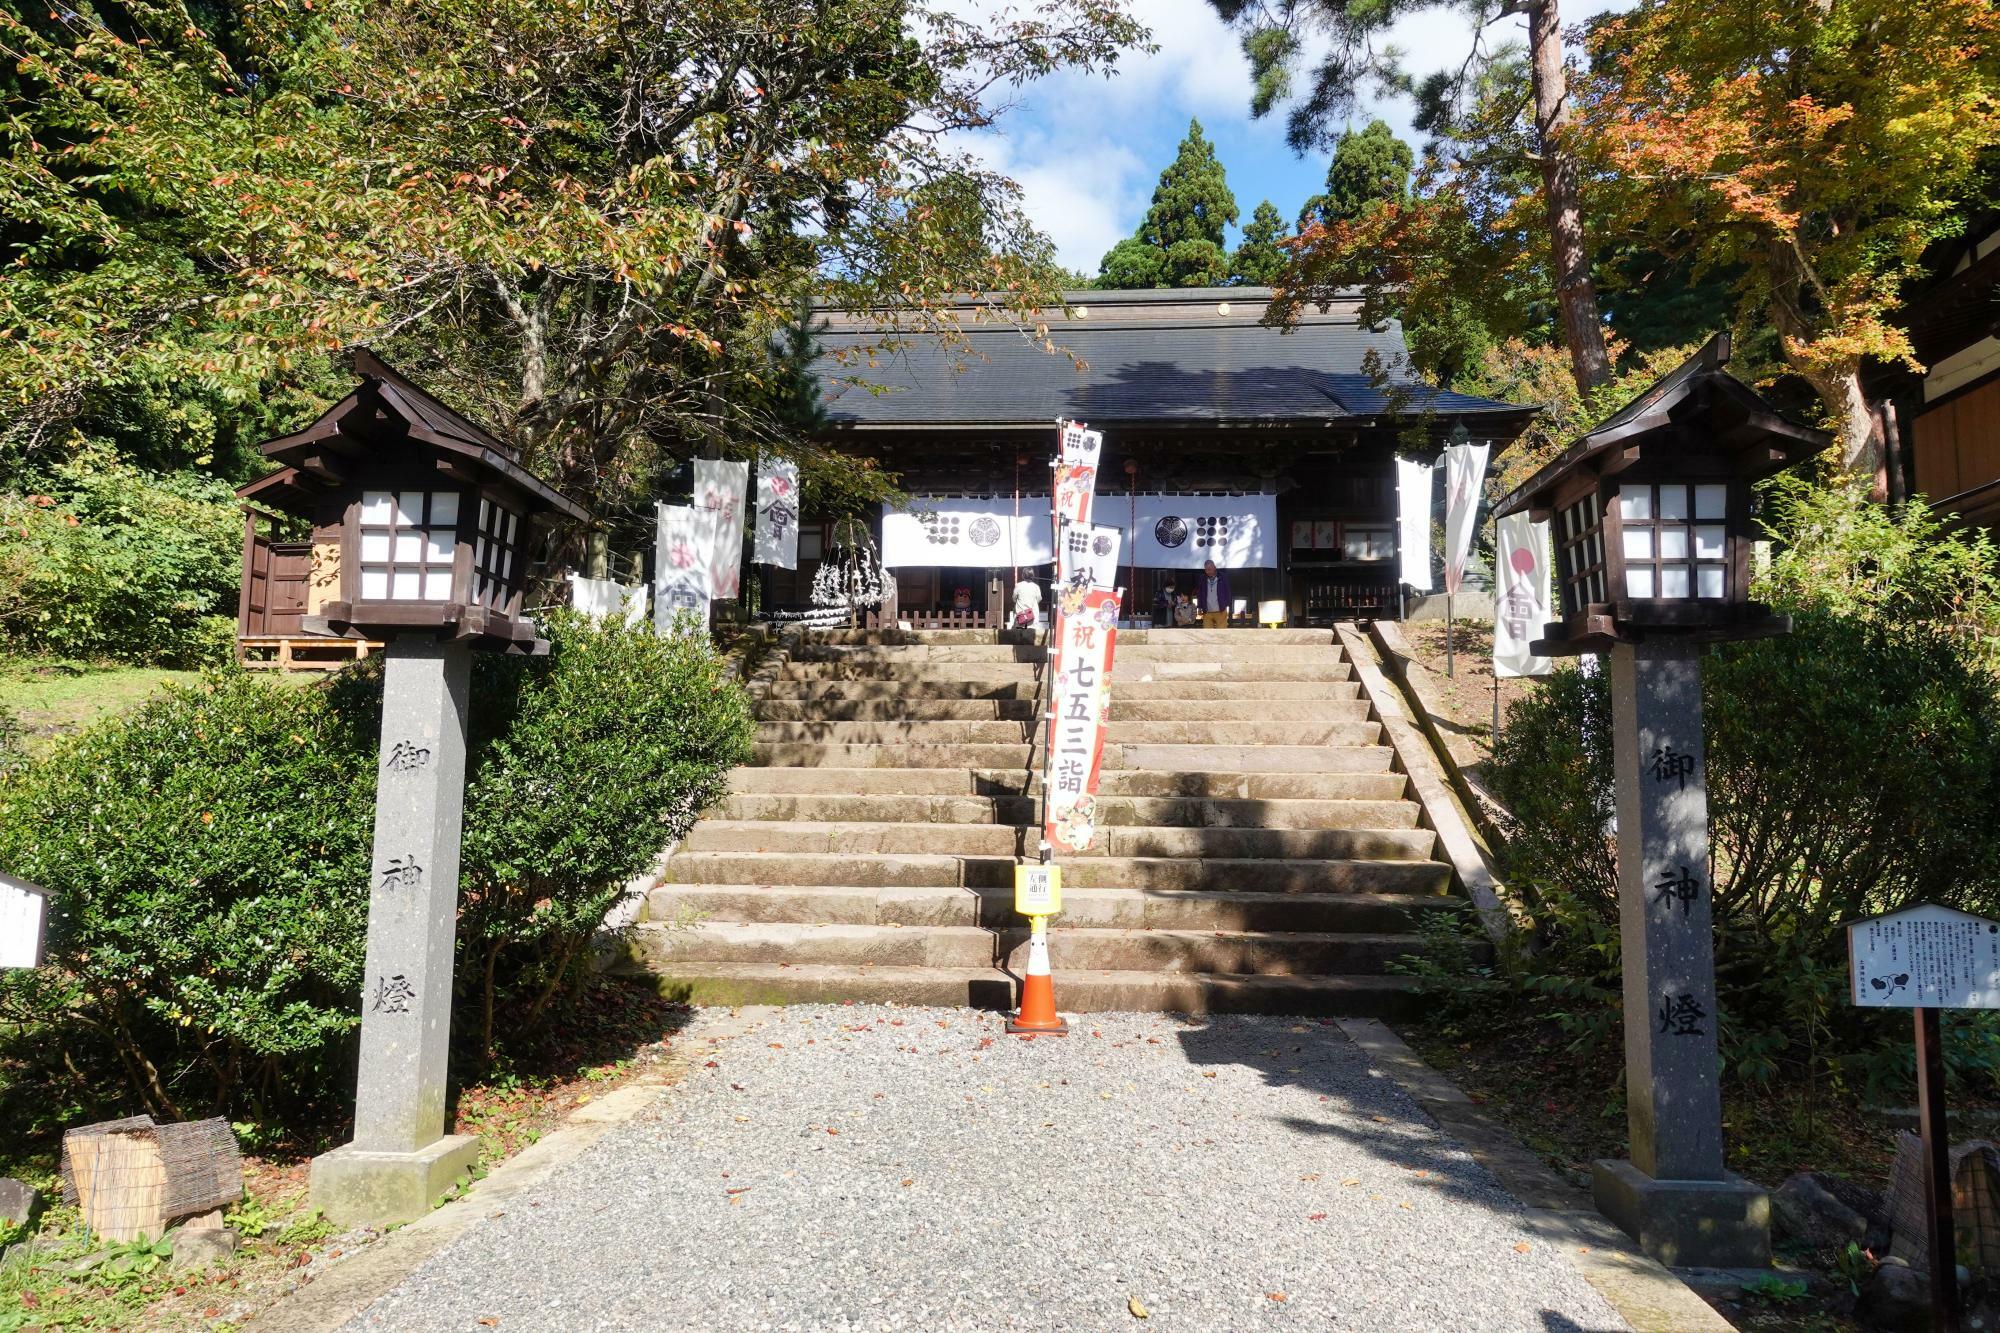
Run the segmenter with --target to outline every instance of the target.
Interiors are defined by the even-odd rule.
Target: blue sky
[[[1269,198],[1289,221],[1324,181],[1325,157],[1301,161],[1285,144],[1282,110],[1260,121],[1249,116],[1250,77],[1236,37],[1217,18],[1207,0],[1133,0],[1133,12],[1150,25],[1160,49],[1152,55],[1127,54],[1111,78],[1059,73],[1012,92],[1013,107],[990,132],[966,138],[966,145],[1022,186],[1028,213],[1055,242],[1065,265],[1094,275],[1103,252],[1134,230],[1143,215],[1160,172],[1171,160],[1192,116],[1214,143],[1245,221],[1261,199]],[[1403,21],[1390,36],[1416,72],[1457,66],[1473,38],[1463,17],[1442,8]],[[1377,114],[1414,144],[1407,101],[1366,99],[1355,126]],[[1610,6],[1600,0],[1564,15],[1568,23]],[[1489,45],[1508,38],[1498,25],[1487,35]]]

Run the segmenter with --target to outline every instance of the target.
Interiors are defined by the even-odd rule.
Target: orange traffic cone
[[[1005,1030],[1011,1034],[1038,1034],[1065,1035],[1069,1025],[1056,1013],[1046,934],[1046,916],[1032,918],[1029,955],[1019,1012],[1008,1020]]]

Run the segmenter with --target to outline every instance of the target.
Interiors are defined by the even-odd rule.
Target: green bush
[[[380,703],[380,670],[357,669],[305,686],[227,671],[165,692],[137,710],[79,733],[0,788],[0,866],[55,890],[48,967],[0,979],[0,1018],[58,1034],[65,1049],[113,1062],[145,1108],[170,1116],[201,1108],[296,1119],[340,1110],[351,1096],[352,1036],[359,1019]],[[682,834],[747,752],[752,727],[747,701],[706,642],[588,623],[565,613],[549,625],[554,651],[547,659],[480,658],[475,681],[462,878],[457,1035],[469,1044],[489,1041],[497,1005],[511,1034],[532,1032],[583,973],[590,936],[626,881]]]
[[[491,1050],[494,1010],[513,994],[525,1002],[524,1022],[534,1023],[560,987],[577,982],[588,961],[588,941],[629,880],[643,871],[725,791],[728,771],[746,758],[753,725],[747,698],[705,639],[656,635],[649,626],[629,628],[563,611],[550,615],[543,630],[554,646],[550,657],[483,659],[464,839],[460,990],[476,996],[481,1047]]]
[[[0,494],[0,640],[9,651],[177,667],[220,664],[229,650],[241,563],[242,521],[232,491],[225,483],[199,474],[154,475],[98,455],[87,455],[57,470],[46,494]]]
[[[1852,1074],[1878,1087],[1901,1076],[1888,1053],[1907,1039],[1879,1040],[1882,1020],[1846,1006],[1843,922],[1925,900],[2000,913],[1990,869],[2000,853],[2000,680],[1993,672],[2000,592],[1983,539],[1944,533],[1916,506],[1896,515],[1843,492],[1790,490],[1776,506],[1792,540],[1774,561],[1763,590],[1795,616],[1790,635],[1721,647],[1705,656],[1704,707],[1714,860],[1713,891],[1724,1059],[1735,1077],[1767,1085],[1786,1072]],[[1598,1040],[1616,1031],[1605,1015],[1618,1001],[1618,921],[1607,682],[1565,669],[1513,710],[1495,759],[1493,785],[1511,811],[1503,869],[1534,900],[1543,950],[1528,985],[1570,1003],[1559,1007],[1581,1039]],[[1992,1079],[2000,1054],[1969,1028],[1953,1052],[1960,1070]]]

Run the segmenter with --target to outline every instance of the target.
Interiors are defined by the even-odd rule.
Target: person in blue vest
[[[1232,604],[1230,586],[1226,573],[1219,571],[1213,559],[1204,563],[1202,576],[1197,582],[1197,602],[1203,629],[1224,629],[1228,627],[1230,610]]]

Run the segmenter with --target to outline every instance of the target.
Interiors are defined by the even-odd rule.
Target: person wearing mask
[[[1213,559],[1204,563],[1202,576],[1197,583],[1197,601],[1203,629],[1224,629],[1228,627],[1231,602],[1231,594],[1227,574],[1219,571]]]

